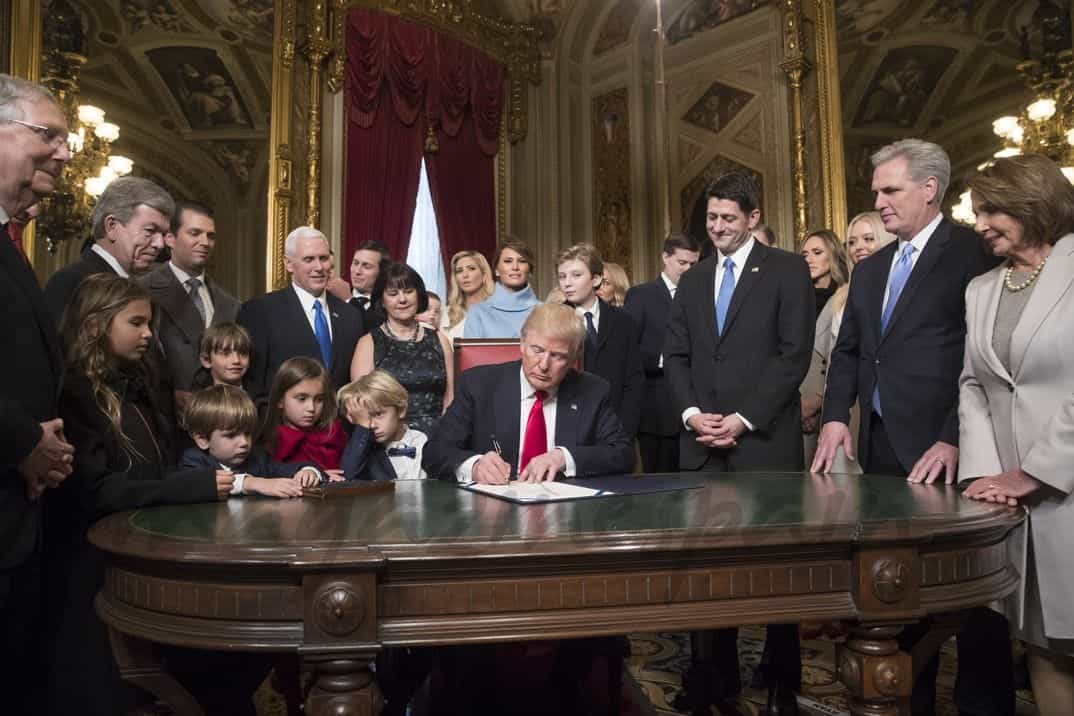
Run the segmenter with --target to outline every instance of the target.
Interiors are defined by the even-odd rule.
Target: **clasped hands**
[[[697,435],[695,441],[710,448],[729,448],[737,445],[737,438],[746,432],[746,426],[737,414],[724,415],[711,413],[698,413],[688,418],[687,423]]]
[[[554,481],[557,475],[566,469],[566,461],[562,450],[554,447],[552,450],[532,458],[518,476],[519,482],[537,482]],[[480,484],[506,484],[510,478],[511,466],[496,451],[489,451],[480,457],[473,465],[472,480]]]
[[[17,468],[26,483],[26,497],[32,501],[39,499],[46,489],[56,487],[71,474],[73,467],[74,448],[65,438],[63,432],[63,422],[60,418],[41,423],[42,435],[35,447],[19,464]]]

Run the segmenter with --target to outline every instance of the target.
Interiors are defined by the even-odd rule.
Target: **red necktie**
[[[9,223],[0,227],[3,230],[0,233],[7,235],[18,251],[25,259],[26,256],[21,239],[21,229]]]
[[[547,395],[546,391],[538,390],[535,394],[535,401],[527,419],[522,451],[518,470],[520,474],[532,459],[547,452],[547,432],[543,409],[543,402]]]

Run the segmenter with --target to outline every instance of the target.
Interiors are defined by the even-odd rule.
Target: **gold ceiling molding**
[[[298,4],[295,0],[276,0],[271,126],[267,279],[267,286],[284,285],[283,243],[290,226],[290,211],[294,193],[292,183],[293,161],[302,163],[304,159],[292,157],[293,129],[290,111],[294,100],[295,52],[301,52],[309,67],[309,125],[307,136],[310,153],[305,161],[307,222],[314,227],[320,223],[321,165],[320,150],[323,127],[323,99],[325,85],[332,94],[342,90],[346,63],[346,14],[353,8],[368,8],[426,24],[488,54],[506,68],[506,139],[513,145],[527,136],[527,85],[540,83],[540,30],[532,25],[508,22],[481,12],[472,0],[311,0],[301,3],[306,9],[305,38],[296,36]]]

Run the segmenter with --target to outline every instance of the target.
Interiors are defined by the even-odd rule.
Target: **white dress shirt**
[[[939,214],[909,241],[916,249],[910,254],[911,268],[911,273],[929,240],[943,218],[943,214]],[[906,242],[900,239],[891,263],[888,274],[889,280],[892,271],[897,263]],[[886,285],[881,311],[887,305],[890,288],[890,279]]]
[[[332,322],[326,298],[326,293],[324,292],[318,297],[314,296],[297,284],[292,283],[292,287],[296,294],[299,300],[312,331],[316,335],[314,304],[316,302],[320,302],[328,327],[330,339],[332,336]]]
[[[0,207],[0,224],[5,224],[9,223],[9,217],[3,207]]]
[[[116,258],[97,243],[94,243],[91,247],[91,249],[105,260],[117,275],[124,278],[129,278],[129,273],[121,266]]]
[[[585,313],[591,313],[594,326],[594,330],[599,331],[600,309],[600,303],[597,297],[593,296],[591,307],[575,306],[575,312],[582,320],[585,326]]]
[[[731,258],[734,263],[732,271],[736,290],[739,285],[744,268],[756,241],[751,235],[745,243],[729,256],[725,255],[717,248],[716,255],[717,264],[715,274],[714,296],[718,297],[725,272],[724,263],[726,258]],[[692,406],[683,411],[681,419],[687,430],[692,432],[693,428],[687,423],[688,419],[702,412],[698,407]],[[740,419],[749,431],[755,430],[753,424],[739,412],[733,414]],[[713,320],[715,323],[715,304],[709,307],[713,313]]]
[[[401,440],[390,442],[385,446],[386,452],[392,448],[399,448],[414,447],[416,457],[412,458],[400,455],[393,456],[389,454],[388,458],[395,472],[397,480],[426,479],[427,475],[421,466],[423,450],[428,438],[425,433],[408,427]]]
[[[557,407],[557,391],[551,389],[543,401],[543,413],[546,427],[547,445],[547,452],[557,449],[562,451],[565,463],[564,472],[565,477],[570,478],[576,476],[576,465],[572,455],[565,447],[555,445],[555,431]],[[518,454],[520,459],[523,449],[528,418],[536,400],[536,391],[526,379],[524,371],[520,369],[520,419],[518,441]],[[474,455],[462,463],[456,471],[456,480],[467,483],[472,482],[473,465],[483,456]]]
[[[673,283],[671,279],[666,274],[662,272],[660,276],[669,292],[672,300],[674,300],[677,289],[677,284]],[[658,367],[663,369],[663,354],[661,353],[658,359]]]
[[[196,276],[193,276],[177,266],[171,261],[169,261],[169,266],[179,283],[189,295],[189,288],[187,285],[187,281],[192,278],[196,278],[201,282],[197,292],[205,309],[205,326],[211,325],[214,313],[214,307],[211,295],[207,288],[205,274],[204,272]]]

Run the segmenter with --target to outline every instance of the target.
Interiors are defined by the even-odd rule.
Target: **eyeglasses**
[[[61,130],[16,119],[10,119],[7,121],[29,128],[37,134],[49,145],[55,149],[59,148],[67,143],[68,133],[67,129]]]

